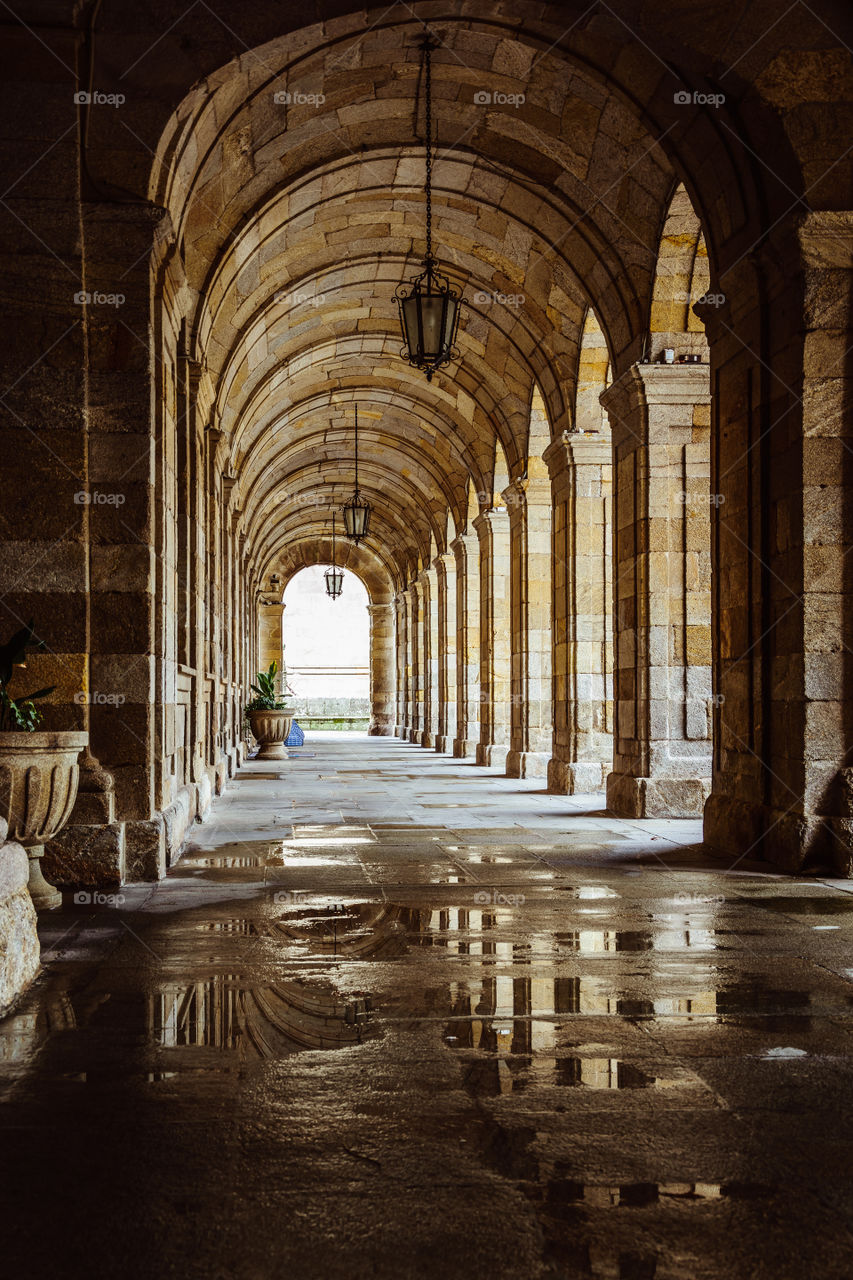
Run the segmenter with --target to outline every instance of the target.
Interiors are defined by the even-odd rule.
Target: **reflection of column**
[[[480,590],[479,541],[476,534],[459,534],[452,544],[456,568],[456,693],[457,699],[456,722],[456,736],[453,741],[453,755],[458,758],[475,757],[480,733],[480,681]]]
[[[395,629],[394,606],[391,602],[367,605],[370,619],[370,685],[371,717],[368,734],[372,736],[391,736],[394,730],[395,708]]]
[[[531,458],[529,464],[532,473],[527,480],[514,482],[503,493],[509,514],[510,539],[511,677],[511,744],[506,763],[507,775],[515,777],[545,777],[552,745],[551,658],[551,525],[550,488],[545,478],[534,473],[536,468],[545,469],[540,459]]]
[[[417,580],[421,591],[420,598],[422,611],[423,661],[422,669],[423,715],[421,725],[420,746],[434,748],[438,729],[438,589],[436,570],[430,565],[421,570]]]
[[[481,729],[476,758],[478,764],[505,766],[509,745],[510,657],[509,564],[510,557],[509,520],[506,509],[496,508],[482,514],[473,522],[479,538],[480,562],[480,637]]]
[[[700,816],[710,787],[711,763],[710,717],[711,671],[710,661],[709,374],[707,365],[648,365],[633,365],[600,397],[611,419],[614,454],[615,704],[614,768],[607,781],[607,807],[624,817]]]
[[[548,790],[560,794],[601,790],[612,763],[612,614],[610,562],[612,453],[609,433],[564,433],[552,442],[544,454],[551,475],[553,510],[553,622],[554,726],[552,757],[548,770]]]
[[[424,669],[425,659],[424,626],[424,589],[419,577],[411,583],[410,588],[412,603],[411,626],[412,682],[412,712],[409,728],[409,740],[413,743],[420,745],[424,721]]]
[[[434,749],[443,752],[452,751],[456,732],[457,697],[456,692],[457,670],[456,645],[457,633],[456,614],[457,598],[456,575],[456,562],[452,553],[446,553],[437,557],[434,562],[437,575],[438,591],[438,729]]]
[[[408,678],[407,647],[408,643],[406,602],[404,593],[399,593],[395,600],[396,620],[396,715],[395,736],[402,738],[406,737],[408,709]]]

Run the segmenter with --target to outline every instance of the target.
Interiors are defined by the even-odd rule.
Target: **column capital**
[[[455,570],[455,557],[449,549],[447,552],[441,553],[434,558],[432,566],[439,576],[446,574],[451,569]]]
[[[477,534],[473,532],[463,532],[458,534],[450,544],[450,548],[456,559],[460,555],[469,554],[474,549],[478,548],[479,540]]]
[[[600,395],[600,402],[607,412],[623,416],[642,405],[652,405],[710,403],[710,368],[708,364],[680,364],[648,363],[632,365]]]
[[[552,482],[559,476],[579,465],[608,465],[612,460],[612,445],[610,433],[586,432],[564,432],[555,438],[543,453],[543,459],[547,465]]]
[[[395,601],[369,603],[366,607],[368,612],[371,617],[378,616],[385,614],[392,614],[395,608]]]
[[[508,510],[504,507],[498,508],[492,507],[481,513],[472,523],[479,536],[486,536],[493,528],[498,527],[508,522],[509,518]]]

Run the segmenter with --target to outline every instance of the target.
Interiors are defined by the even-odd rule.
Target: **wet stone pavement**
[[[536,781],[521,782],[393,740],[316,734],[287,763],[247,763],[163,883],[123,889],[120,900],[72,901],[42,919],[44,974],[28,997],[0,1027],[0,1148],[3,1152],[1,1277],[202,1277],[211,1280],[596,1277],[630,1280],[843,1277],[853,1274],[850,1126],[853,1038],[853,883],[769,875],[754,864],[713,861],[696,849],[699,823],[621,822],[601,811],[601,797],[548,797]]]

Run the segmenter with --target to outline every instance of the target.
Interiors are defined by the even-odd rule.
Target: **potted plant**
[[[45,649],[44,642],[35,639],[32,622],[0,647],[0,816],[8,822],[8,839],[25,846],[29,859],[29,891],[36,909],[48,909],[61,905],[61,893],[44,880],[40,864],[45,842],[54,838],[66,823],[76,798],[79,773],[77,761],[80,752],[87,744],[88,734],[78,731],[37,731],[43,717],[35,702],[53,693],[53,686],[13,698],[9,688],[15,669],[26,667],[26,653]]]
[[[293,721],[294,709],[288,707],[278,691],[276,678],[278,669],[277,662],[273,659],[267,671],[258,673],[251,687],[256,696],[247,704],[245,710],[254,736],[259,744],[258,759],[287,759],[285,743]],[[285,685],[284,693],[288,691]]]

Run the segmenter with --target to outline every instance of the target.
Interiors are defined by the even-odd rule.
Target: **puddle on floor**
[[[853,894],[845,898],[796,896],[762,897],[744,897],[739,900],[744,904],[771,910],[784,914],[801,915],[847,915],[853,913]]]
[[[625,1207],[641,1207],[653,1204],[685,1204],[698,1206],[715,1202],[738,1200],[750,1201],[774,1195],[772,1187],[756,1183],[650,1183],[638,1182],[615,1185],[582,1183],[567,1179],[552,1178],[545,1183],[547,1200],[578,1204],[593,1209]]]
[[[653,1075],[633,1064],[612,1058],[596,1057],[560,1056],[553,1054],[505,1055],[463,1060],[463,1088],[472,1096],[494,1096],[541,1087],[566,1087],[596,1090],[651,1089],[669,1089],[693,1085],[698,1083],[688,1077],[666,1078]],[[445,1036],[450,1047],[456,1047],[453,1036]]]

